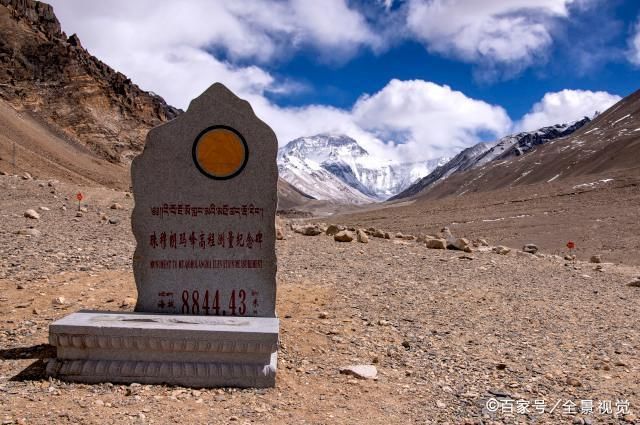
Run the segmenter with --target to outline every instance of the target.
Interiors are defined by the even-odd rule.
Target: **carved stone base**
[[[50,324],[50,343],[57,348],[57,358],[48,364],[47,373],[60,379],[85,383],[111,382],[118,383],[167,384],[201,388],[226,386],[241,387],[273,387],[275,383],[279,322],[277,318],[260,318],[162,315],[139,313],[121,313],[80,311]]]

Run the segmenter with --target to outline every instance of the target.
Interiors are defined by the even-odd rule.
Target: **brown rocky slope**
[[[125,162],[141,150],[147,130],[176,116],[180,111],[166,104],[162,98],[142,90],[124,75],[114,70],[90,54],[81,44],[77,36],[66,37],[50,5],[32,0],[0,0],[0,98],[5,100],[20,112],[26,112],[59,130],[62,137],[88,147],[100,157],[115,163]]]

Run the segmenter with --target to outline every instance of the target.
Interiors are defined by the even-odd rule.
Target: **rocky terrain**
[[[569,252],[542,247],[534,256],[514,244],[505,256],[494,252],[491,247],[471,246],[471,252],[427,248],[424,242],[415,241],[417,227],[402,229],[405,237],[378,238],[371,231],[367,243],[336,241],[328,235],[304,236],[285,227],[285,239],[278,242],[278,313],[281,319],[281,344],[277,387],[269,390],[201,389],[140,385],[83,385],[66,383],[44,377],[44,363],[55,354],[47,343],[48,323],[78,309],[133,310],[136,293],[130,264],[134,245],[129,219],[133,201],[126,192],[0,175],[0,259],[0,421],[5,424],[92,423],[270,423],[420,423],[447,424],[557,423],[592,424],[639,423],[640,387],[639,370],[638,287],[630,285],[640,277],[640,267],[614,263],[605,255],[597,265],[579,251],[577,261],[562,258]],[[450,206],[445,204],[418,219],[424,232],[436,235],[440,230],[437,216]],[[377,379],[360,379],[339,370],[350,365],[375,366]],[[487,239],[489,245],[497,245],[499,240],[449,224],[454,235]],[[507,399],[529,401],[528,413],[509,412]],[[594,413],[581,414],[581,400],[593,400]],[[599,413],[599,401],[612,400],[613,413]],[[616,402],[629,401],[629,410],[617,415]],[[537,412],[533,400],[546,400],[546,413]],[[74,196],[79,191],[84,194],[81,217]],[[496,413],[486,408],[489,399],[502,403]],[[40,215],[38,219],[24,217],[28,208]],[[502,227],[516,226],[516,219],[503,221]]]
[[[75,35],[68,36],[63,32],[51,6],[45,3],[31,0],[1,0],[0,5],[0,96],[20,112],[27,112],[53,128],[70,141],[87,147],[99,157],[115,163],[127,162],[142,149],[146,132],[151,128],[176,116],[180,111],[168,105],[159,96],[143,91],[124,75],[114,70],[90,54]]]

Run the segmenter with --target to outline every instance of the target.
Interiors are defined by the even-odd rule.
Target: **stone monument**
[[[144,150],[132,163],[132,176],[135,205],[132,216],[132,227],[137,243],[133,263],[138,296],[135,313],[77,312],[50,325],[50,343],[57,347],[57,358],[48,364],[48,373],[63,379],[81,382],[163,383],[201,387],[231,386],[246,387],[266,387],[275,385],[279,323],[275,313],[276,288],[275,217],[277,202],[277,140],[272,130],[255,116],[249,103],[237,97],[221,84],[215,84],[190,104],[187,112],[149,132]]]

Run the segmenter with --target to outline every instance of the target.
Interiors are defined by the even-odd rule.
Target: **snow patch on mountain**
[[[373,157],[353,139],[343,135],[322,134],[314,136],[295,139],[278,151],[278,165],[280,176],[299,189],[315,198],[357,204],[374,202],[386,199],[400,192],[427,174],[436,167],[445,163],[447,158],[433,161],[398,163],[389,160]]]

